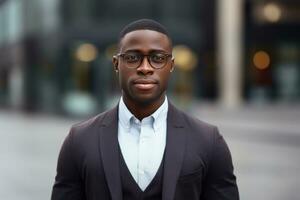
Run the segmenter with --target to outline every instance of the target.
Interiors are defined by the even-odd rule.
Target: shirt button
[[[139,174],[143,175],[145,173],[143,172],[145,171],[141,170],[140,169]]]
[[[139,124],[139,120],[137,119],[135,119],[135,123],[138,124]]]

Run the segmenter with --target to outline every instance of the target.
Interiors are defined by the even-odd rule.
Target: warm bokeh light
[[[83,62],[90,62],[96,59],[96,58],[98,54],[97,48],[92,44],[87,43],[80,45],[76,51],[76,58],[79,60]]]
[[[268,53],[264,51],[259,51],[255,53],[253,59],[254,66],[258,69],[261,70],[267,69],[270,65],[270,57]]]
[[[184,71],[189,71],[195,68],[198,62],[198,59],[195,53],[188,47],[184,45],[178,45],[173,48],[173,54],[175,58],[175,63],[178,68]]]
[[[280,19],[282,15],[282,11],[279,5],[278,5],[274,3],[269,3],[264,6],[263,12],[266,19],[271,22],[278,22]]]

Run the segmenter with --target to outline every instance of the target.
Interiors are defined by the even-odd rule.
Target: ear
[[[175,67],[175,59],[176,58],[172,57],[171,62],[171,67],[170,72],[174,72],[173,71]]]
[[[118,64],[118,57],[117,56],[113,56],[112,62],[113,64],[114,69],[117,73],[119,71]]]

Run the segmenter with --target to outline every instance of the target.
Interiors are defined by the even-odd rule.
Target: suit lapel
[[[163,189],[162,200],[173,200],[174,198],[177,181],[181,168],[183,160],[186,143],[186,135],[183,128],[183,122],[184,122],[180,113],[173,105],[169,103],[169,107],[167,119],[167,138],[165,155],[164,168],[163,185]]]
[[[107,113],[101,124],[100,139],[100,152],[108,186],[111,194],[112,200],[121,200],[122,198],[121,182],[120,175],[119,157],[118,136],[117,138],[118,132],[118,108],[116,107]]]

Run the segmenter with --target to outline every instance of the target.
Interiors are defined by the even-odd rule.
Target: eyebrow
[[[159,53],[170,53],[164,50],[154,49],[152,51],[151,49],[148,53],[148,54]],[[132,53],[130,52],[135,53],[139,53],[143,54],[142,51],[134,49],[131,49],[127,50],[123,53]]]

